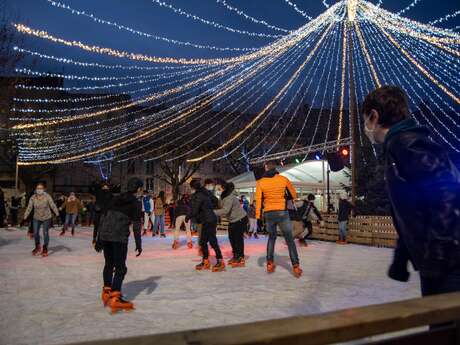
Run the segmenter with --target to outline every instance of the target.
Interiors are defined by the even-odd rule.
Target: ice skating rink
[[[143,237],[143,255],[137,259],[134,255],[134,240],[130,245],[127,274],[124,285],[124,295],[135,302],[136,310],[131,313],[112,315],[101,304],[100,297],[103,257],[91,248],[91,229],[79,228],[75,237],[60,237],[56,228],[51,230],[50,255],[46,258],[32,256],[33,240],[27,239],[25,230],[0,229],[0,344],[10,345],[61,344],[82,341],[159,333],[318,313],[350,307],[394,301],[419,296],[418,275],[413,273],[409,284],[394,282],[386,277],[386,272],[393,250],[354,245],[341,246],[331,243],[313,241],[308,248],[298,248],[304,273],[301,279],[295,279],[291,274],[287,249],[282,238],[277,241],[277,271],[271,275],[264,273],[266,237],[246,240],[247,268],[228,269],[223,273],[197,272],[193,268],[200,260],[195,249],[187,249],[184,237],[179,250],[171,250],[172,239],[169,233],[166,239]],[[229,257],[231,252],[227,237],[222,234],[219,238],[225,258]]]

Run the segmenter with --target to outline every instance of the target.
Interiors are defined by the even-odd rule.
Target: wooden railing
[[[320,315],[302,316],[206,329],[128,338],[86,342],[78,345],[236,345],[322,345],[355,340],[365,340],[359,344],[371,344],[369,337],[383,335],[383,339],[377,344],[396,345],[408,344],[425,345],[460,345],[460,293],[454,293],[391,303],[341,310]],[[430,331],[426,325],[448,323],[445,327]],[[404,331],[405,335],[392,336],[390,332],[400,332]]]
[[[348,226],[348,232],[347,241],[353,243],[369,245],[381,247],[394,247],[398,236],[394,227],[393,222],[391,217],[375,216],[359,216],[355,217],[351,217]],[[314,239],[329,241],[336,241],[338,238],[338,226],[337,215],[333,214],[332,215],[324,214],[325,226],[321,227],[314,225],[312,237]]]

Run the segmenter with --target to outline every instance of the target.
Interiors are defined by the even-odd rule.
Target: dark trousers
[[[313,227],[312,222],[307,220],[303,220],[304,228],[307,229],[307,232],[303,239],[305,239],[305,240],[310,237],[313,231]]]
[[[248,227],[248,218],[244,216],[244,218],[236,222],[229,224],[228,235],[229,233],[229,239],[232,247],[233,257],[234,259],[245,258],[244,251],[244,233]]]
[[[103,276],[104,286],[108,287],[112,287],[112,291],[121,291],[123,280],[127,272],[126,262],[128,249],[128,243],[115,242],[103,241],[103,249],[105,261],[105,264],[103,272]]]
[[[208,259],[209,255],[208,244],[209,243],[215,252],[217,259],[222,259],[222,254],[217,240],[216,231],[217,224],[213,223],[203,223],[202,226],[200,241],[200,245],[203,253],[203,259]]]
[[[11,222],[13,226],[16,226],[18,223],[18,210],[16,209],[12,209],[11,212]]]
[[[93,235],[93,240],[96,240],[97,235],[100,222],[101,212],[96,212],[94,218]]]

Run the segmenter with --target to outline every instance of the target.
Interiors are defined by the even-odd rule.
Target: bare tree
[[[160,162],[160,167],[162,171],[163,175],[154,175],[154,177],[166,183],[172,187],[173,199],[176,202],[180,193],[181,186],[185,184],[194,174],[200,168],[200,163],[187,164],[184,160],[175,160],[171,162]]]

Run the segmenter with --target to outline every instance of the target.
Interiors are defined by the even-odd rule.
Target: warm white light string
[[[154,3],[162,7],[167,8],[171,10],[175,13],[205,24],[234,33],[236,33],[254,37],[265,38],[278,38],[282,35],[274,35],[261,33],[251,32],[244,30],[237,29],[211,21],[187,12],[179,8],[173,6],[163,1],[159,0],[150,0]]]
[[[289,0],[284,0],[287,4],[293,8],[294,10],[305,18],[309,20],[313,19],[312,18],[312,17],[307,14],[307,13],[299,9],[298,6]]]
[[[113,21],[110,21],[100,18],[89,12],[75,9],[63,3],[51,0],[47,0],[52,6],[70,11],[72,15],[83,16],[89,18],[98,24],[102,24],[114,27],[119,30],[126,31],[139,36],[151,39],[162,41],[169,43],[175,44],[180,46],[184,46],[202,49],[206,49],[220,51],[253,51],[259,48],[243,48],[221,47],[217,47],[215,46],[198,44],[190,42],[176,40],[133,29],[133,28],[119,24]]]
[[[259,20],[253,17],[246,14],[246,13],[239,9],[235,7],[228,4],[226,0],[216,0],[216,2],[220,4],[230,11],[231,11],[253,22],[254,23],[263,25],[271,29],[287,33],[293,32],[290,30],[282,28],[272,25],[268,24],[267,22],[263,20]]]

